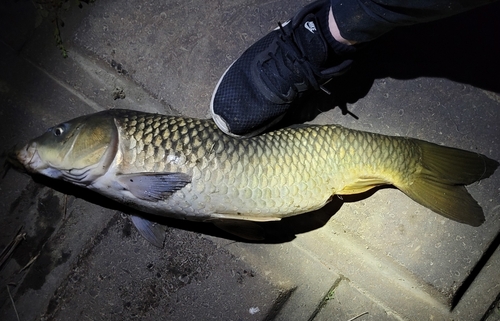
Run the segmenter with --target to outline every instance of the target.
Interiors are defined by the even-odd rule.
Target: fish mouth
[[[80,169],[75,168],[67,169],[60,169],[54,166],[49,162],[45,161],[40,157],[36,143],[32,142],[19,149],[14,148],[7,154],[7,162],[18,171],[36,174],[41,174],[56,179],[62,178],[64,180],[79,185],[88,185],[87,179],[92,169],[91,167],[88,167]]]
[[[32,173],[36,173],[40,168],[46,167],[41,164],[41,160],[38,154],[36,144],[32,143],[33,144],[28,144],[23,147],[19,149],[14,148],[9,152],[7,161],[16,169],[21,170]]]
[[[17,170],[24,172],[35,174],[42,174],[54,178],[59,178],[61,175],[61,171],[50,166],[47,162],[43,161],[38,152],[37,145],[36,143],[29,143],[23,147],[19,149],[13,149],[9,152],[7,160],[8,163]]]
[[[14,169],[19,172],[26,173],[36,173],[36,171],[32,165],[34,153],[36,152],[36,149],[30,148],[29,143],[23,147],[19,149],[16,145],[9,150],[1,154],[3,159],[5,157],[3,164],[2,173],[2,177],[4,177],[10,169]]]
[[[4,154],[3,153],[3,157],[6,157],[4,162],[3,167],[9,169],[9,168],[13,168],[24,173],[26,170],[24,166],[19,160],[17,157],[17,151],[16,147],[13,147],[13,148]]]

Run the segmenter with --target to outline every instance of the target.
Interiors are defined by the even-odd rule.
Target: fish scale
[[[129,147],[122,150],[125,161],[117,167],[121,173],[146,172],[181,172],[193,176],[193,182],[174,194],[166,202],[167,207],[178,213],[190,213],[204,217],[214,214],[233,216],[243,212],[246,217],[258,216],[262,221],[266,214],[276,218],[307,212],[321,207],[336,193],[343,189],[353,176],[374,176],[371,172],[376,168],[379,176],[388,169],[379,166],[388,159],[377,153],[364,153],[362,148],[367,149],[365,145],[374,140],[373,134],[353,131],[337,126],[305,126],[298,128],[286,129],[251,139],[235,139],[220,132],[211,120],[202,120],[159,115],[128,112],[117,112],[115,117],[120,133],[120,144]],[[391,137],[391,141],[379,139],[381,145],[391,150],[393,143],[406,153],[416,147],[408,140]],[[398,167],[410,168],[412,157],[402,157]]]

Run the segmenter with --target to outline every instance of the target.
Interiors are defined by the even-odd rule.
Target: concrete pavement
[[[395,189],[386,188],[356,197],[335,199],[322,210],[264,225],[268,236],[264,243],[241,242],[206,224],[163,220],[168,225],[165,249],[152,247],[137,233],[120,206],[94,194],[73,187],[9,171],[0,182],[1,196],[0,227],[0,249],[6,248],[20,230],[25,236],[0,269],[0,320],[19,320],[135,320],[347,320],[368,311],[357,320],[500,320],[500,236],[500,173],[467,188],[484,209],[487,221],[478,229],[447,220],[420,206]],[[46,21],[34,29],[35,13],[28,1],[2,3],[0,86],[2,151],[32,138],[54,124],[85,114],[109,108],[125,108],[206,118],[212,89],[225,69],[244,49],[299,9],[305,1],[277,1],[153,2],[100,1],[80,9],[75,6],[62,15],[65,24],[62,35],[70,57],[63,59],[53,41],[53,25]],[[331,83],[333,97],[320,94],[311,97],[289,122],[339,123],[347,127],[393,135],[409,136],[482,153],[500,161],[500,73],[498,36],[500,7],[497,3],[444,21],[397,30],[370,47],[348,75]],[[345,106],[360,119],[343,114],[338,106]]]

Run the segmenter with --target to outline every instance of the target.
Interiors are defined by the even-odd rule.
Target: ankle
[[[347,41],[347,40],[340,36],[337,25],[333,17],[332,10],[329,2],[326,2],[322,8],[317,12],[316,16],[318,20],[320,27],[321,33],[328,45],[333,51],[337,55],[343,55],[352,53],[356,51],[355,47],[351,46],[352,42]]]
[[[337,23],[334,18],[332,9],[330,6],[328,18],[328,23],[329,29],[333,37],[336,40],[341,43],[347,45],[353,45],[357,43],[356,41],[346,40],[348,39],[343,38],[338,27]]]

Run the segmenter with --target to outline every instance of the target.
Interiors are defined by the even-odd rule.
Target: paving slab
[[[143,320],[169,319],[174,320],[219,320],[227,318],[237,320],[261,320],[273,307],[274,300],[285,290],[266,282],[262,283],[262,278],[236,257],[229,255],[227,251],[197,233],[174,229],[167,231],[167,243],[163,249],[159,249],[149,244],[137,233],[132,233],[133,226],[126,216],[117,215],[103,231],[89,250],[82,253],[78,259],[77,266],[67,277],[66,281],[55,293],[43,318],[47,320],[91,319],[106,320],[123,320],[123,318],[139,318]],[[116,244],[116,239],[121,239],[120,243]]]
[[[447,220],[413,202],[396,189],[382,189],[356,197],[337,198],[320,211],[264,225],[269,237],[263,244],[244,243],[204,225],[168,221],[167,246],[162,250],[155,249],[139,237],[119,208],[103,199],[43,180],[34,182],[26,176],[13,172],[0,181],[2,214],[0,222],[6,232],[0,235],[0,248],[4,248],[23,224],[28,236],[0,272],[0,287],[8,283],[22,320],[83,318],[102,319],[163,318],[174,320],[209,318],[235,320],[346,320],[367,311],[359,320],[498,320],[500,200],[499,173],[467,188],[485,210],[486,223],[477,229]],[[87,113],[108,108],[130,108],[153,112],[209,117],[208,106],[213,87],[224,70],[244,49],[299,9],[307,1],[221,1],[214,3],[195,0],[139,3],[99,1],[82,9],[75,7],[64,13],[62,33],[70,57],[63,59],[53,44],[53,25],[47,23],[33,29],[19,23],[17,38],[3,28],[0,83],[2,151],[37,134],[53,124]],[[314,94],[284,122],[338,123],[348,127],[391,135],[409,136],[482,153],[494,159],[500,160],[500,94],[499,43],[492,41],[500,27],[497,17],[500,8],[497,4],[440,22],[408,28],[387,35],[363,53],[349,74],[330,83],[333,95]],[[7,292],[0,294],[0,319],[17,320]],[[26,12],[23,22],[36,17],[22,0],[8,9],[13,13]],[[347,107],[358,119],[342,113],[338,106]],[[32,265],[19,274],[19,270],[39,254]]]
[[[229,242],[218,240],[218,244],[223,244],[229,251],[249,264],[258,268],[272,283],[281,285],[291,290],[287,294],[286,301],[283,301],[279,308],[273,316],[272,320],[311,320],[321,308],[323,300],[341,279],[341,276],[320,261],[317,257],[309,255],[308,250],[297,246],[293,243],[285,244],[254,244]]]

